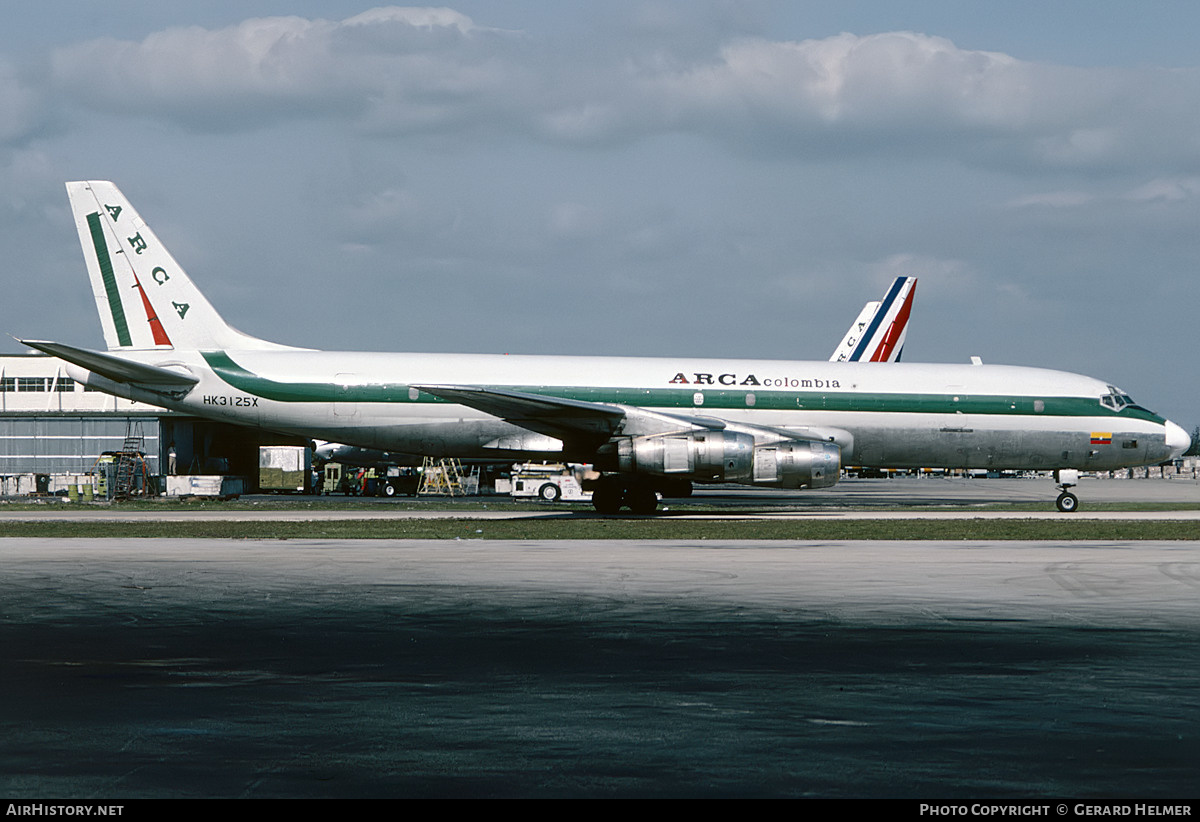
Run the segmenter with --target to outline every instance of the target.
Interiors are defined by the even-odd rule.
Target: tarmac
[[[1056,511],[1053,501],[1058,492],[1052,480],[1044,478],[992,479],[967,479],[959,477],[906,477],[893,479],[845,479],[828,489],[794,491],[723,486],[698,486],[693,498],[663,500],[659,513],[674,517],[710,519],[993,519],[1200,520],[1200,480],[1190,478],[1119,480],[1086,478],[1073,489],[1082,502],[1079,509],[1069,514]],[[588,503],[573,508],[560,503],[515,507],[509,497],[494,496],[395,498],[253,495],[242,500],[263,508],[193,509],[171,505],[159,510],[102,505],[75,505],[55,499],[39,510],[0,508],[0,521],[324,521],[378,519],[444,519],[468,517],[477,519],[575,518],[592,513]],[[1128,511],[1089,510],[1089,503],[1126,503],[1146,505],[1150,510]],[[1155,503],[1194,505],[1194,509],[1152,510]],[[1024,510],[990,510],[984,506],[995,503],[1020,504]],[[693,510],[699,504],[709,510]]]
[[[0,794],[11,799],[249,797],[597,797],[1188,798],[1200,794],[1200,696],[1200,532],[1196,542],[875,542],[370,540],[0,539],[0,650]],[[980,479],[973,485],[863,480],[862,494],[960,499],[1001,490]],[[1196,484],[1179,482],[1179,495],[1196,494]],[[1108,482],[1126,491],[1142,481]]]

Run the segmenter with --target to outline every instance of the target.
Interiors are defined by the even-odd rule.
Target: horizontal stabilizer
[[[118,383],[158,386],[191,387],[199,382],[198,378],[182,371],[140,363],[109,354],[53,342],[21,340],[22,344],[73,364]]]

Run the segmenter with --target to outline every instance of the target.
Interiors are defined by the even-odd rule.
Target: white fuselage
[[[482,386],[605,404],[633,406],[679,416],[702,417],[790,431],[833,429],[850,434],[840,439],[843,463],[890,467],[971,467],[1025,469],[1074,468],[1104,470],[1169,460],[1183,433],[1177,426],[1132,404],[1114,410],[1100,401],[1114,389],[1090,377],[1043,369],[1005,366],[756,360],[331,352],[300,350],[248,350],[223,352],[149,351],[124,355],[156,366],[182,366],[200,381],[182,400],[108,381],[85,372],[72,375],[113,393],[210,418],[365,447],[417,455],[502,459],[562,450],[561,444],[471,408],[437,399],[413,386]],[[566,458],[584,460],[589,455],[567,453]]]

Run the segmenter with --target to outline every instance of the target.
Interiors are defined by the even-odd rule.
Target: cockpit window
[[[1127,407],[1136,405],[1132,398],[1127,394],[1115,386],[1107,385],[1108,393],[1104,395],[1100,398],[1100,403],[1106,407],[1118,412]]]

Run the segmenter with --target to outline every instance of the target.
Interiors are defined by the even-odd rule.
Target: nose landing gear
[[[1078,483],[1079,471],[1074,469],[1060,469],[1055,471],[1054,475],[1058,488],[1061,492],[1056,501],[1056,507],[1060,512],[1071,513],[1078,509],[1079,501],[1077,496],[1068,490]]]
[[[1058,497],[1056,501],[1056,505],[1059,511],[1069,513],[1076,511],[1078,506],[1078,498],[1074,494],[1064,490]]]

